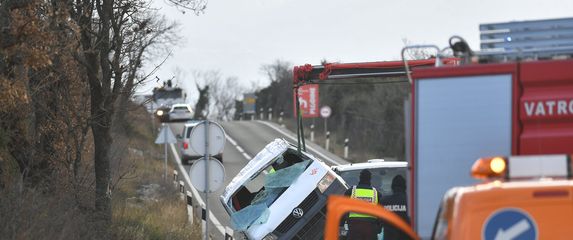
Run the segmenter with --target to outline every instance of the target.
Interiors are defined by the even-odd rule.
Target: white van
[[[246,238],[270,240],[283,239],[323,239],[327,196],[333,194],[342,195],[348,188],[345,182],[324,163],[306,152],[298,153],[296,147],[281,139],[276,139],[268,145],[251,160],[227,186],[220,199],[231,220],[231,227],[237,232],[243,233]]]
[[[192,120],[185,123],[181,134],[177,134],[177,137],[179,145],[179,150],[181,158],[182,164],[189,164],[190,161],[199,159],[205,157],[194,151],[190,144],[190,140],[192,129],[203,121],[199,120]],[[222,162],[223,158],[222,152],[221,152],[214,156],[212,156]]]

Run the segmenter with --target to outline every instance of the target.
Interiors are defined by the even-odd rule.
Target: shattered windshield
[[[299,155],[296,151],[289,149],[284,153],[276,157],[267,168],[260,171],[248,181],[243,184],[232,196],[230,200],[230,204],[235,212],[231,214],[231,226],[236,230],[243,231],[256,224],[262,224],[266,222],[270,213],[269,208],[281,195],[305,170],[311,161],[304,156]]]

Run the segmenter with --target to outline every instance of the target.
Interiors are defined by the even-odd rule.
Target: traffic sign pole
[[[164,172],[163,179],[166,180],[167,176],[167,157],[168,159],[167,152],[167,140],[164,144]],[[166,139],[168,138],[168,134],[167,131],[164,131],[164,138]],[[162,122],[163,127],[166,127],[164,122],[163,124]]]
[[[205,202],[205,210],[206,208],[205,218],[206,228],[205,226],[204,240],[208,240],[209,239],[208,235],[209,231],[209,198],[208,198],[210,190],[209,185],[209,159],[210,161],[209,152],[209,120],[205,120],[204,122],[205,126],[205,156],[204,156],[206,160],[205,169],[205,187],[206,185],[205,197],[206,201]]]

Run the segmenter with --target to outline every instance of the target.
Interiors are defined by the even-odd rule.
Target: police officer
[[[410,219],[408,214],[408,210],[406,190],[406,181],[401,175],[397,175],[393,178],[391,186],[392,190],[392,195],[385,196],[381,199],[380,203],[388,210],[393,212],[402,218],[406,222],[410,225]],[[407,237],[400,231],[395,228],[396,227],[386,225],[384,228],[384,239],[407,239]]]
[[[347,240],[353,240],[362,239],[366,240],[377,239],[377,235],[380,231],[380,227],[378,219],[376,217],[364,214],[350,212],[347,217],[348,229]],[[360,173],[359,183],[346,191],[345,195],[355,199],[359,199],[365,201],[375,204],[379,204],[381,197],[380,193],[371,185],[371,172],[367,170],[362,170]]]

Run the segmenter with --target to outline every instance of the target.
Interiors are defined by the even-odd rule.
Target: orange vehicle
[[[474,163],[471,173],[474,178],[483,179],[482,183],[471,186],[451,188],[444,196],[434,224],[432,239],[569,239],[573,238],[573,193],[572,166],[571,155],[533,155],[527,156],[481,158]],[[325,239],[338,239],[338,224],[341,216],[347,212],[360,212],[377,216],[382,221],[392,225],[413,239],[418,239],[413,230],[402,222],[400,218],[380,207],[362,203],[358,204],[355,200],[339,197],[329,199]]]

